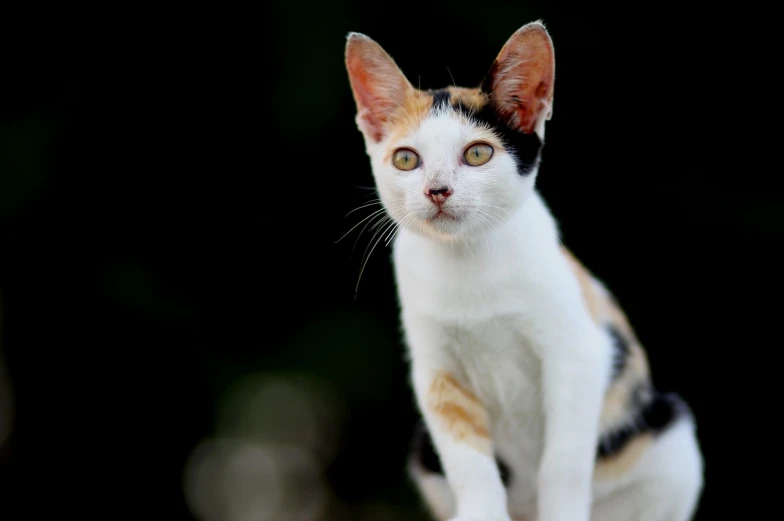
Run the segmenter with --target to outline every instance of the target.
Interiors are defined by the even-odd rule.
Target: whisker
[[[503,225],[504,223],[501,219],[496,216],[489,213],[485,212],[480,209],[477,209],[477,212],[495,220],[499,224]]]
[[[401,223],[397,222],[390,232],[387,234],[386,238],[388,239],[397,229],[400,225],[400,224]],[[387,243],[388,245],[388,240]]]
[[[383,214],[380,218],[376,220],[372,227],[370,228],[371,230],[375,228],[380,224],[384,224],[390,221],[391,219],[387,214]],[[378,230],[376,230],[371,237],[369,242],[363,254],[363,258],[365,256],[370,245],[378,233]],[[357,245],[361,234],[360,234],[355,242],[354,248]],[[353,250],[352,248],[352,258],[353,256]]]
[[[375,220],[376,220],[376,224],[371,229],[375,228],[380,222],[384,222],[384,219],[377,220],[379,217],[379,211],[375,211],[370,217],[375,216],[374,218],[368,221],[365,225],[360,231],[356,239],[351,251],[350,258],[353,258],[353,255],[360,238],[369,225]],[[393,209],[393,211],[399,211],[405,207],[405,201]],[[360,221],[354,228],[360,224]],[[381,209],[383,212],[384,208]],[[384,215],[389,215],[387,214],[381,214]]]
[[[352,248],[350,258],[353,258],[354,252],[358,243],[360,238],[366,229],[373,221],[368,221],[359,233]],[[390,217],[386,214],[381,214],[380,216],[376,216],[374,220],[376,221],[376,226],[379,222],[383,222]],[[371,240],[372,242],[372,237]]]
[[[488,252],[489,254],[490,250],[489,241],[487,235],[487,231],[484,225],[482,224],[488,224],[488,223],[482,215],[476,215],[477,223],[482,230],[486,243]]]
[[[354,212],[363,208],[379,204],[381,204],[381,203],[380,199],[376,199],[376,200],[360,206],[352,210],[345,215],[344,218],[347,217]]]
[[[386,246],[388,246],[392,239],[396,238],[399,234],[399,233],[403,226],[407,224],[411,220],[416,216],[413,215],[406,215],[395,228],[391,237],[386,241]]]
[[[394,221],[389,215],[385,215],[385,217],[375,222],[371,229],[376,229],[367,245],[365,250],[363,254],[363,259],[367,254],[369,248],[370,250],[371,245],[373,241],[379,234],[383,235],[384,231],[390,222],[394,223]]]
[[[490,204],[486,203],[483,203],[484,206],[488,206],[489,207],[498,209],[504,211],[507,215],[512,216],[513,214],[508,209]]]
[[[350,233],[357,227],[363,223],[365,221],[378,214],[382,212],[384,212],[384,207],[380,209],[375,211],[361,220],[360,222],[355,225],[347,232],[336,241],[335,240],[335,244],[336,244]]]
[[[500,240],[500,236],[496,228],[497,224],[495,223],[501,223],[498,219],[485,212],[478,210],[477,217],[482,217],[488,225],[490,229],[496,236]],[[495,218],[495,222],[490,219]]]
[[[379,237],[374,244],[369,253],[365,259],[362,266],[355,289],[355,300],[358,294],[358,289],[361,279],[362,275],[367,264],[373,252],[383,237],[379,236]],[[395,224],[392,219],[392,223],[387,226],[391,226]],[[381,235],[388,229],[384,228]]]
[[[451,78],[454,86],[457,88],[457,86],[453,76],[451,72],[448,67],[446,67],[447,71],[448,71]]]
[[[462,241],[471,254],[472,258],[476,259],[471,248],[467,241],[463,238],[462,237]]]
[[[408,225],[408,224],[416,219],[416,215],[410,214],[412,215],[408,215],[401,221],[404,225]],[[400,232],[403,228],[403,226],[399,226],[395,234],[394,238],[395,242],[393,246],[396,245],[397,241],[398,240],[400,236]]]

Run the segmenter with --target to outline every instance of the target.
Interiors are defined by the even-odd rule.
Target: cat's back
[[[578,281],[585,306],[593,321],[605,331],[613,348],[612,373],[601,418],[601,430],[610,430],[627,423],[631,412],[628,405],[635,393],[639,393],[650,386],[650,375],[649,366],[645,350],[638,338],[629,320],[618,302],[611,293],[580,261],[568,248],[562,247],[562,252]]]

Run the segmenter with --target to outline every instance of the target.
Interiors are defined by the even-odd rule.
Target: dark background
[[[562,226],[564,241],[619,297],[648,350],[657,386],[683,393],[695,410],[706,461],[706,486],[698,519],[751,517],[775,501],[758,469],[778,458],[769,405],[780,381],[770,353],[782,344],[777,332],[784,198],[772,185],[780,163],[763,158],[775,138],[762,122],[769,107],[761,89],[764,70],[765,11],[709,11],[682,3],[574,9],[574,4],[458,2],[404,4],[286,2],[243,12],[107,13],[87,31],[62,20],[32,25],[7,47],[0,112],[0,282],[3,371],[0,378],[0,519],[11,521],[51,511],[91,517],[226,520],[384,521],[425,519],[403,469],[415,414],[400,337],[388,249],[373,251],[355,298],[354,291],[370,232],[336,240],[375,208],[346,213],[375,197],[343,60],[346,33],[359,30],[377,40],[421,88],[477,84],[506,39],[524,23],[541,17],[554,38],[557,59],[554,116],[550,123],[538,185]]]

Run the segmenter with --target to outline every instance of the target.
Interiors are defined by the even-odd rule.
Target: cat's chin
[[[465,231],[465,218],[457,216],[452,213],[446,212],[439,212],[424,219],[425,227],[431,236],[441,239],[450,239],[461,236]]]

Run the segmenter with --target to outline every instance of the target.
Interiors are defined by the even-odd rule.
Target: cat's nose
[[[426,190],[425,196],[430,198],[434,203],[439,204],[443,203],[453,192],[448,186],[443,186],[438,188],[431,188]]]

